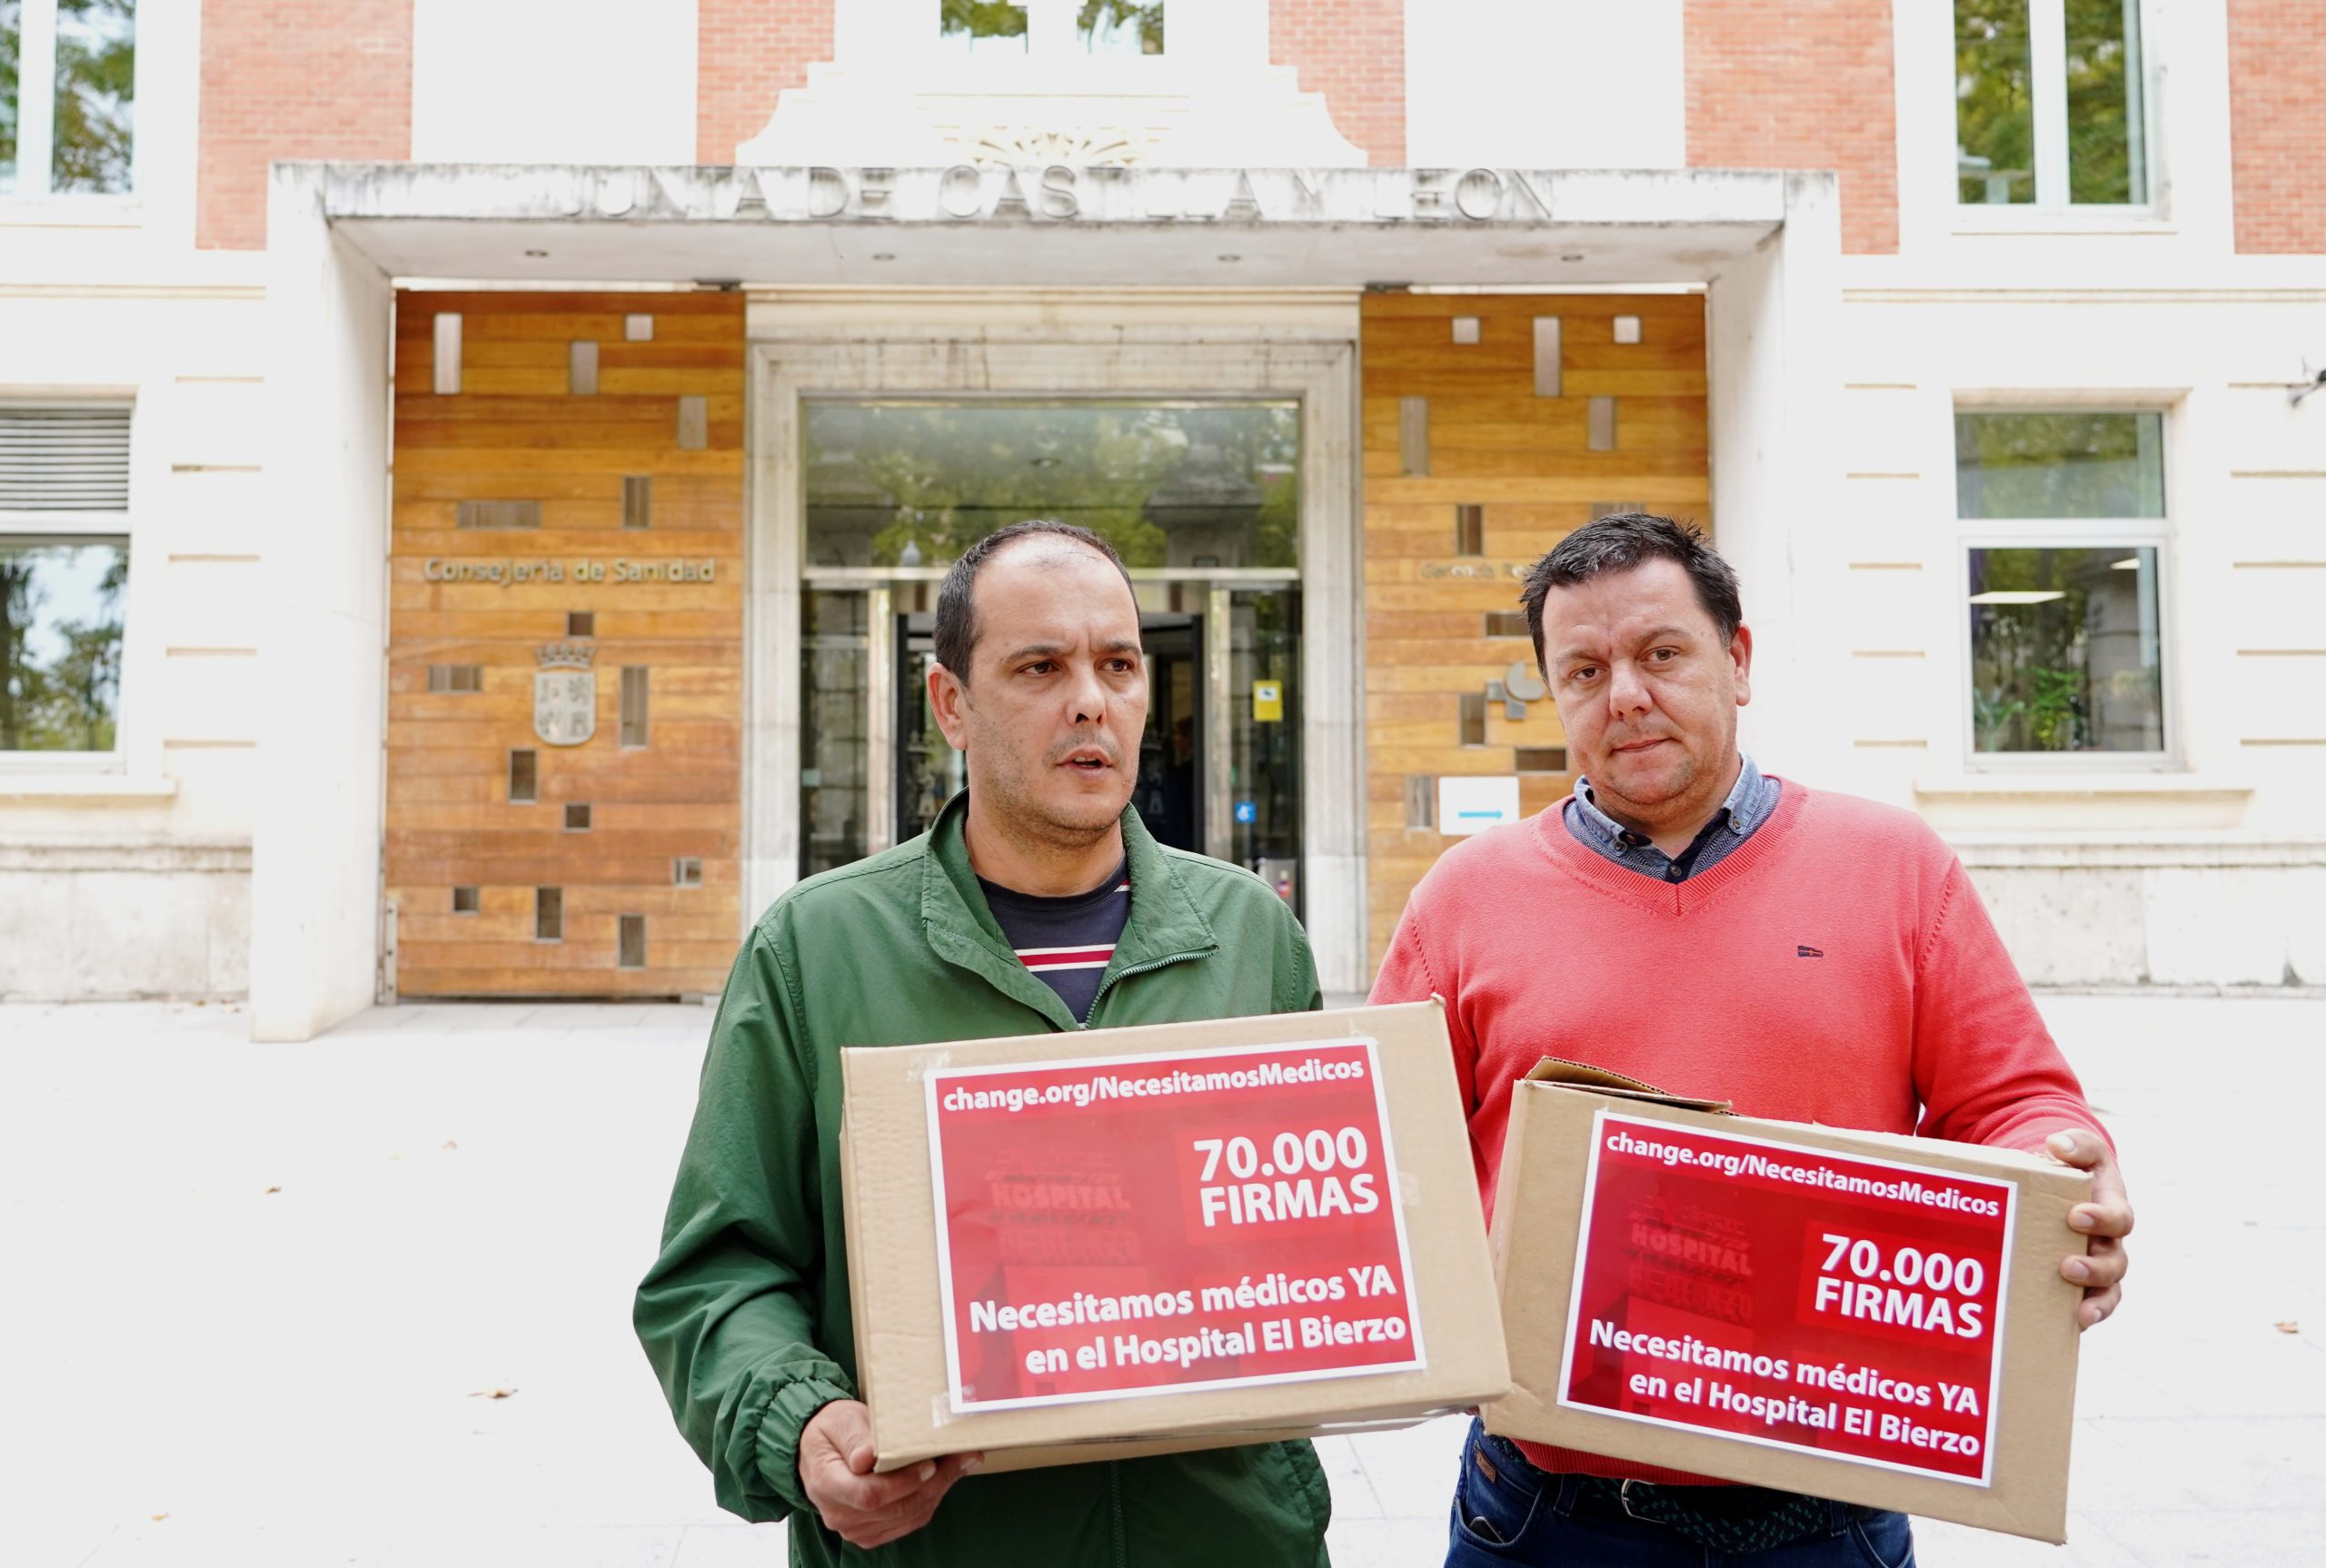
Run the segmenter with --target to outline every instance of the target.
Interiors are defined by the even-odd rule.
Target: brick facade
[[[258,249],[265,244],[268,166],[271,161],[299,159],[404,160],[410,157],[413,25],[412,0],[204,0],[202,8],[201,84],[195,244],[204,249]]]
[[[1341,134],[1363,150],[1373,166],[1397,166],[1406,163],[1404,7],[1401,0],[1273,0],[1269,6],[1270,60],[1297,69],[1301,90],[1324,93],[1333,122]]]
[[[736,147],[765,128],[783,91],[804,84],[809,65],[833,57],[833,0],[698,0],[697,160],[705,164],[732,164]]]
[[[2314,0],[2228,0],[2228,16],[2236,250],[2242,253],[2326,253],[2326,144],[2321,142],[2320,114],[2326,112],[2326,6]]]
[[[1833,169],[1839,174],[1844,253],[1895,253],[1898,244],[1894,45],[1891,0],[1806,0],[1780,7],[1753,0],[1687,0],[1685,10],[1687,155],[1691,167]],[[2284,0],[2277,8],[2289,13],[2314,0]]]

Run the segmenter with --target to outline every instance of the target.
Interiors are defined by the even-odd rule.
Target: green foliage
[[[1219,480],[1247,497],[1248,555],[1238,565],[1296,565],[1299,498],[1291,470],[1297,459],[1297,410],[1289,406],[1144,407],[1073,402],[1044,405],[811,405],[807,421],[810,562],[831,565],[851,527],[870,529],[869,565],[904,565],[909,546],[922,566],[942,565],[995,528],[1045,516],[1088,528],[1108,541],[1134,569],[1168,566],[1169,535],[1155,505],[1190,480]]]
[[[11,188],[14,164],[16,160],[21,42],[21,0],[0,0],[0,191]]]
[[[48,629],[64,645],[63,651],[45,666],[32,659],[31,640],[47,598],[39,580],[43,551],[0,552],[0,750],[104,751],[114,748],[123,627],[120,603],[126,582],[126,555],[117,551],[99,585],[99,615],[87,621],[60,620]]]
[[[2089,553],[2027,548],[1979,551],[1976,586],[1981,591],[2058,591],[2063,597],[2036,604],[1987,604],[1972,606],[1975,745],[1979,751],[2074,751],[2092,747],[2087,647],[2091,610],[2087,586],[2067,558]]]
[[[1164,53],[1164,5],[1161,0],[1142,4],[1136,0],[1085,0],[1078,17],[1078,32],[1087,41],[1102,27],[1116,30],[1128,24],[1136,25],[1140,54],[1156,55]]]
[[[940,0],[940,33],[944,35],[965,35],[971,37],[998,37],[1024,36],[1028,28],[1028,15],[1023,4],[1013,4],[1009,0]]]
[[[1095,32],[1129,27],[1134,28],[1140,54],[1158,55],[1164,52],[1164,5],[1161,0],[1084,0],[1078,15],[1078,32],[1087,45]],[[1024,37],[1029,30],[1028,12],[1021,0],[940,0],[940,32],[942,35],[975,38]]]
[[[52,184],[56,191],[119,193],[130,190],[134,132],[135,0],[59,0],[56,56],[55,135]]]
[[[2066,75],[2071,201],[2079,203],[2132,203],[2145,199],[2145,192],[2135,189],[2133,156],[2142,127],[2133,122],[2136,20],[2126,0],[2066,0]]]
[[[1963,161],[1984,160],[1984,164],[1960,171],[1958,200],[1966,203],[1983,203],[1998,198],[2013,205],[2035,201],[2032,67],[2026,0],[1955,0],[1955,35],[1958,150]]]
[[[2161,416],[2152,412],[2118,411],[2014,412],[1956,415],[1959,516],[1990,518],[2162,516]]]
[[[2064,0],[2068,192],[2036,190],[2032,58],[2027,0],[1955,0],[1955,35],[1959,201],[1965,203],[2053,202],[2125,204],[2146,200],[2139,115],[2138,20],[2136,0]]]

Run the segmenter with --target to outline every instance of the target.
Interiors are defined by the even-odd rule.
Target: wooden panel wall
[[[633,996],[716,992],[739,945],[743,581],[744,302],[731,294],[403,293],[398,297],[387,758],[386,894],[397,910],[397,987],[403,996]],[[548,746],[533,733],[533,690],[540,647],[566,640],[569,611],[594,613],[596,731],[581,746]],[[430,581],[429,561],[558,562],[563,581],[506,583]],[[539,530],[457,528],[458,503],[473,500],[538,500]],[[442,311],[462,316],[462,391],[434,394],[433,318]],[[647,745],[621,745],[622,667],[651,670]],[[615,562],[711,562],[711,581],[617,581]],[[509,800],[509,752],[521,747],[538,754],[537,802]],[[643,531],[622,526],[623,480],[651,477],[651,524]],[[618,968],[618,918],[646,916],[646,967]],[[430,665],[482,665],[482,691],[430,692]],[[562,939],[535,939],[536,888],[562,889]],[[680,399],[707,398],[708,445],[681,450]],[[597,344],[597,392],[570,391],[571,344]],[[673,859],[701,858],[701,885],[674,886]],[[480,888],[479,912],[453,913],[455,886]],[[591,807],[586,832],[565,829],[567,803]],[[651,315],[651,341],[626,338],[626,316]],[[603,565],[604,580],[577,580],[581,561]]]
[[[1459,700],[1533,652],[1525,636],[1487,637],[1486,613],[1517,610],[1518,571],[1609,502],[1636,502],[1709,527],[1708,414],[1702,296],[1367,295],[1362,318],[1369,913],[1372,960],[1377,966],[1414,885],[1453,839],[1407,824],[1407,776],[1510,774],[1517,748],[1564,747],[1565,736],[1547,697],[1514,722],[1490,702],[1484,746],[1460,745]],[[1561,395],[1536,396],[1534,359],[1536,317],[1561,321]],[[1399,441],[1401,400],[1427,400],[1426,473],[1407,472]],[[1572,773],[1521,774],[1521,810],[1536,813],[1572,790]],[[1589,451],[1586,410],[1595,395],[1616,399],[1616,443],[1613,451]],[[1474,557],[1456,554],[1457,507],[1483,505],[1483,551]],[[1640,318],[1640,342],[1615,342],[1616,317]],[[1477,342],[1454,342],[1454,318],[1478,318]]]

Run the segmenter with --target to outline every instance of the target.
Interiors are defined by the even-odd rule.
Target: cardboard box
[[[1473,1166],[1440,1003],[843,1052],[843,1194],[859,1371],[881,1470],[954,1452],[982,1451],[994,1470],[1234,1444],[1414,1421],[1496,1397],[1510,1385]]]
[[[1492,1240],[1515,1389],[1482,1412],[1490,1432],[1566,1448],[2058,1542],[2064,1538],[2081,1292],[2058,1272],[2078,1241],[2064,1216],[2091,1193],[2086,1174],[2012,1150],[1728,1116],[1721,1105],[1668,1097],[1619,1076],[1547,1058],[1515,1090],[1496,1195]]]

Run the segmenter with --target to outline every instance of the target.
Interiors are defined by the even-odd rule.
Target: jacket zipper
[[[1122,1508],[1119,1472],[1120,1461],[1108,1461],[1108,1465],[1115,1568],[1128,1568],[1125,1522]]]
[[[1108,1461],[1108,1471],[1114,1568],[1128,1568],[1126,1521],[1123,1513],[1118,1461]],[[1106,978],[1092,1000],[1088,1017],[1095,1019],[1104,999],[1118,980],[1203,956],[1199,951],[1186,951],[1160,957],[1138,965],[1129,966]],[[1091,1025],[1086,1020],[1078,1022],[1077,1029],[1088,1029]]]
[[[1092,1019],[1097,1017],[1100,1005],[1118,982],[1140,974],[1153,971],[1175,963],[1202,957],[1204,951],[1191,950],[1162,956],[1138,965],[1128,967],[1106,978],[1093,997],[1088,1017]],[[1078,1023],[1078,1029],[1086,1029],[1091,1027],[1088,1019]]]

